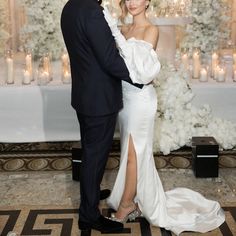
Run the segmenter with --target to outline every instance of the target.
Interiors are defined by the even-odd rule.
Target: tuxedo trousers
[[[85,222],[91,222],[96,221],[101,214],[98,207],[100,198],[100,186],[103,176],[111,147],[113,139],[116,123],[118,113],[115,113],[103,116],[89,116],[81,114],[77,111],[77,116],[79,121],[80,127],[81,138],[82,154],[82,162],[80,174],[80,188],[81,200],[79,210],[79,219]]]

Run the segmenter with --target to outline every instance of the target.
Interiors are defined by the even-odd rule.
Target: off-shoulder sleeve
[[[160,63],[158,59],[157,53],[153,50],[152,45],[145,41],[132,39],[128,42],[125,38],[121,33],[117,26],[117,22],[111,15],[108,9],[104,8],[103,12],[106,20],[109,26],[114,37],[121,56],[122,56],[129,71],[130,77],[133,83],[145,84],[149,83],[156,78],[160,70]]]

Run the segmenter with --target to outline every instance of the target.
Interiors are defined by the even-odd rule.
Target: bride
[[[152,82],[157,76],[160,69],[160,64],[155,50],[158,42],[158,31],[157,27],[151,24],[145,16],[145,12],[150,2],[149,0],[121,0],[120,4],[124,18],[129,13],[133,16],[133,20],[132,24],[122,26],[120,33],[116,22],[112,17],[106,8],[103,13],[115,39],[121,55],[124,59],[130,74],[131,79],[135,83],[146,84],[141,90],[125,82],[122,82],[124,108],[120,111],[118,119],[120,127],[121,147],[121,157],[119,170],[111,195],[108,200],[108,204],[117,211],[110,216],[112,220],[124,223],[128,220],[132,220],[141,215],[148,220],[150,224],[170,230],[178,235],[184,231],[194,231],[203,233],[214,229],[218,227],[224,222],[225,218],[224,213],[218,202],[213,201],[206,199],[198,193],[186,188],[178,188],[165,192],[155,166],[153,155],[153,141],[155,116],[157,108],[157,97],[155,88],[153,86]]]

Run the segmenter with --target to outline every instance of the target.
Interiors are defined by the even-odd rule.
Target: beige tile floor
[[[79,182],[72,180],[71,171],[60,171],[56,172],[52,171],[39,172],[33,171],[31,172],[4,172],[0,173],[0,211],[6,210],[7,211],[19,210],[20,214],[16,223],[12,231],[16,233],[15,235],[21,235],[26,220],[30,211],[35,209],[39,210],[48,209],[74,209],[74,212],[70,212],[66,215],[62,212],[63,218],[73,218],[72,230],[69,235],[75,236],[80,234],[77,228],[77,209],[79,205],[80,198],[79,189]],[[219,178],[212,179],[208,178],[207,179],[195,178],[191,169],[163,169],[159,170],[160,177],[162,181],[165,190],[169,190],[175,187],[188,187],[203,194],[207,198],[219,201],[222,206],[236,207],[236,168],[230,168],[228,169],[220,169]],[[160,235],[172,235],[170,234],[164,234],[158,227],[150,227],[150,233],[142,233],[140,228],[144,223],[137,222],[125,224],[125,227],[129,229],[127,233],[122,233],[122,236],[131,235],[137,236]],[[190,233],[184,233],[180,236],[197,236],[201,235],[214,236],[222,235],[227,236],[236,235],[235,220],[230,212],[226,212],[227,223],[232,235],[223,235],[219,228],[206,234]],[[47,229],[51,229],[52,232],[48,234],[37,234],[40,235],[61,235],[62,228],[55,224],[44,225],[45,215],[39,215],[35,223],[34,228]],[[102,181],[102,188],[112,188],[117,172],[107,170]],[[7,221],[7,216],[0,216],[0,235],[4,236],[3,231]],[[101,201],[101,209],[107,209],[106,201]],[[100,235],[100,233],[93,231],[90,235]],[[54,213],[52,212],[46,217],[53,217]],[[29,233],[24,235],[37,235],[34,233]]]

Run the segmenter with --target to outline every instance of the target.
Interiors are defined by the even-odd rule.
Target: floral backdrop
[[[192,13],[193,23],[186,26],[186,35],[181,43],[181,47],[189,48],[191,50],[195,47],[200,48],[203,53],[208,53],[213,51],[220,47],[221,42],[225,42],[229,39],[230,35],[230,13],[231,15],[230,8],[230,1],[226,0],[192,0]]]
[[[63,48],[65,47],[61,36],[60,25],[60,15],[63,7],[67,0],[59,0],[55,1],[47,0],[19,0],[25,7],[28,23],[21,29],[21,44],[20,48],[33,48],[36,56],[41,56],[46,52],[50,51],[54,59],[58,59]],[[231,0],[192,0],[192,5],[191,12],[193,20],[193,23],[186,26],[185,35],[179,46],[191,49],[194,47],[199,47],[203,53],[209,52],[219,47],[221,42],[225,42],[229,38],[230,30],[230,26],[228,27],[230,20],[230,9]],[[9,37],[9,32],[6,32],[7,12],[7,0],[0,0],[0,53],[2,52],[7,40]],[[174,0],[152,0],[151,3],[157,10],[168,6]]]
[[[64,44],[60,28],[60,17],[62,9],[65,4],[68,0],[59,0],[55,1],[49,0],[21,0],[24,5],[26,9],[26,13],[28,17],[28,24],[23,27],[21,32],[21,36],[22,42],[24,48],[34,48],[34,54],[39,57],[49,51],[52,55],[52,59],[58,59],[60,56],[63,48],[65,47]]]
[[[158,110],[156,116],[156,126],[154,134],[154,151],[160,151],[165,155],[170,153],[171,151],[176,150],[185,145],[191,145],[191,138],[194,136],[213,136],[219,144],[220,149],[231,149],[236,148],[236,124],[226,120],[214,117],[209,106],[205,105],[199,108],[193,106],[192,102],[194,95],[188,83],[184,77],[184,70],[176,70],[173,65],[162,61],[162,68],[155,83],[156,83],[156,88],[158,99]]]

